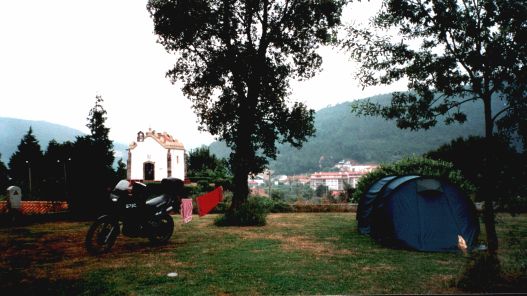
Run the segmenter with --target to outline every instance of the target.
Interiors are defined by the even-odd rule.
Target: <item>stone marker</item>
[[[9,199],[8,207],[11,209],[15,209],[19,210],[20,208],[21,203],[22,195],[20,187],[15,186],[11,186],[7,188],[8,201]]]

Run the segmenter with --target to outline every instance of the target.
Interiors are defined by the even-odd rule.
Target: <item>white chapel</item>
[[[131,143],[128,150],[127,177],[130,180],[153,181],[160,181],[164,178],[173,177],[185,180],[185,149],[182,143],[165,132],[159,133],[150,129],[145,133],[139,130],[136,141]]]

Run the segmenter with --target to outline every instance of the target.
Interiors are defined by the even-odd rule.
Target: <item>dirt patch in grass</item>
[[[275,214],[269,217],[268,225],[264,227],[252,227],[228,228],[229,233],[237,235],[245,239],[266,239],[279,241],[282,249],[286,251],[296,251],[301,250],[307,252],[317,257],[322,256],[349,255],[353,254],[352,250],[336,248],[334,243],[339,239],[333,236],[329,241],[317,241],[316,237],[308,235],[308,231],[300,231],[307,227],[301,223],[302,219],[291,219],[287,219],[289,222],[283,222],[284,216],[289,214]],[[300,214],[299,216],[308,215],[306,214]]]
[[[386,264],[379,264],[375,265],[371,265],[365,266],[360,268],[361,272],[373,273],[374,272],[381,272],[394,271],[396,268],[390,265]]]

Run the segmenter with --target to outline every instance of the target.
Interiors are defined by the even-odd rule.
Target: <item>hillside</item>
[[[360,163],[377,163],[398,160],[405,156],[415,154],[421,154],[431,150],[456,138],[472,135],[482,135],[484,129],[482,107],[479,103],[464,105],[463,111],[467,113],[468,120],[463,124],[444,125],[441,121],[437,126],[428,130],[414,131],[397,129],[394,121],[387,121],[381,118],[371,117],[359,117],[351,113],[350,102],[318,110],[315,119],[316,135],[307,142],[302,149],[298,150],[287,145],[279,145],[280,153],[275,161],[270,162],[271,168],[280,174],[293,174],[316,171],[329,168],[342,159],[352,159]],[[230,151],[223,143],[215,142],[210,145],[211,152],[220,157],[227,157]],[[368,98],[373,101],[386,104],[390,101],[391,95],[387,94]]]
[[[74,141],[76,136],[84,135],[84,132],[61,125],[42,121],[37,121],[0,117],[0,146],[1,160],[7,165],[10,157],[16,150],[23,136],[26,134],[31,126],[33,130],[33,133],[39,142],[42,150],[45,150],[50,140],[54,139],[60,143],[67,141]],[[128,146],[123,144],[114,142],[114,147],[117,155],[122,155],[127,156],[126,150]]]

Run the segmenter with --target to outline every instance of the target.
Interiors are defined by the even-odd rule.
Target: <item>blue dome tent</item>
[[[479,233],[479,225],[474,204],[461,189],[448,181],[432,177],[410,176],[388,176],[374,182],[365,193],[359,202],[357,212],[358,229],[360,233],[369,235],[381,244],[397,248],[403,248],[435,252],[454,251],[458,250],[458,236],[462,236],[469,250],[474,247]]]

